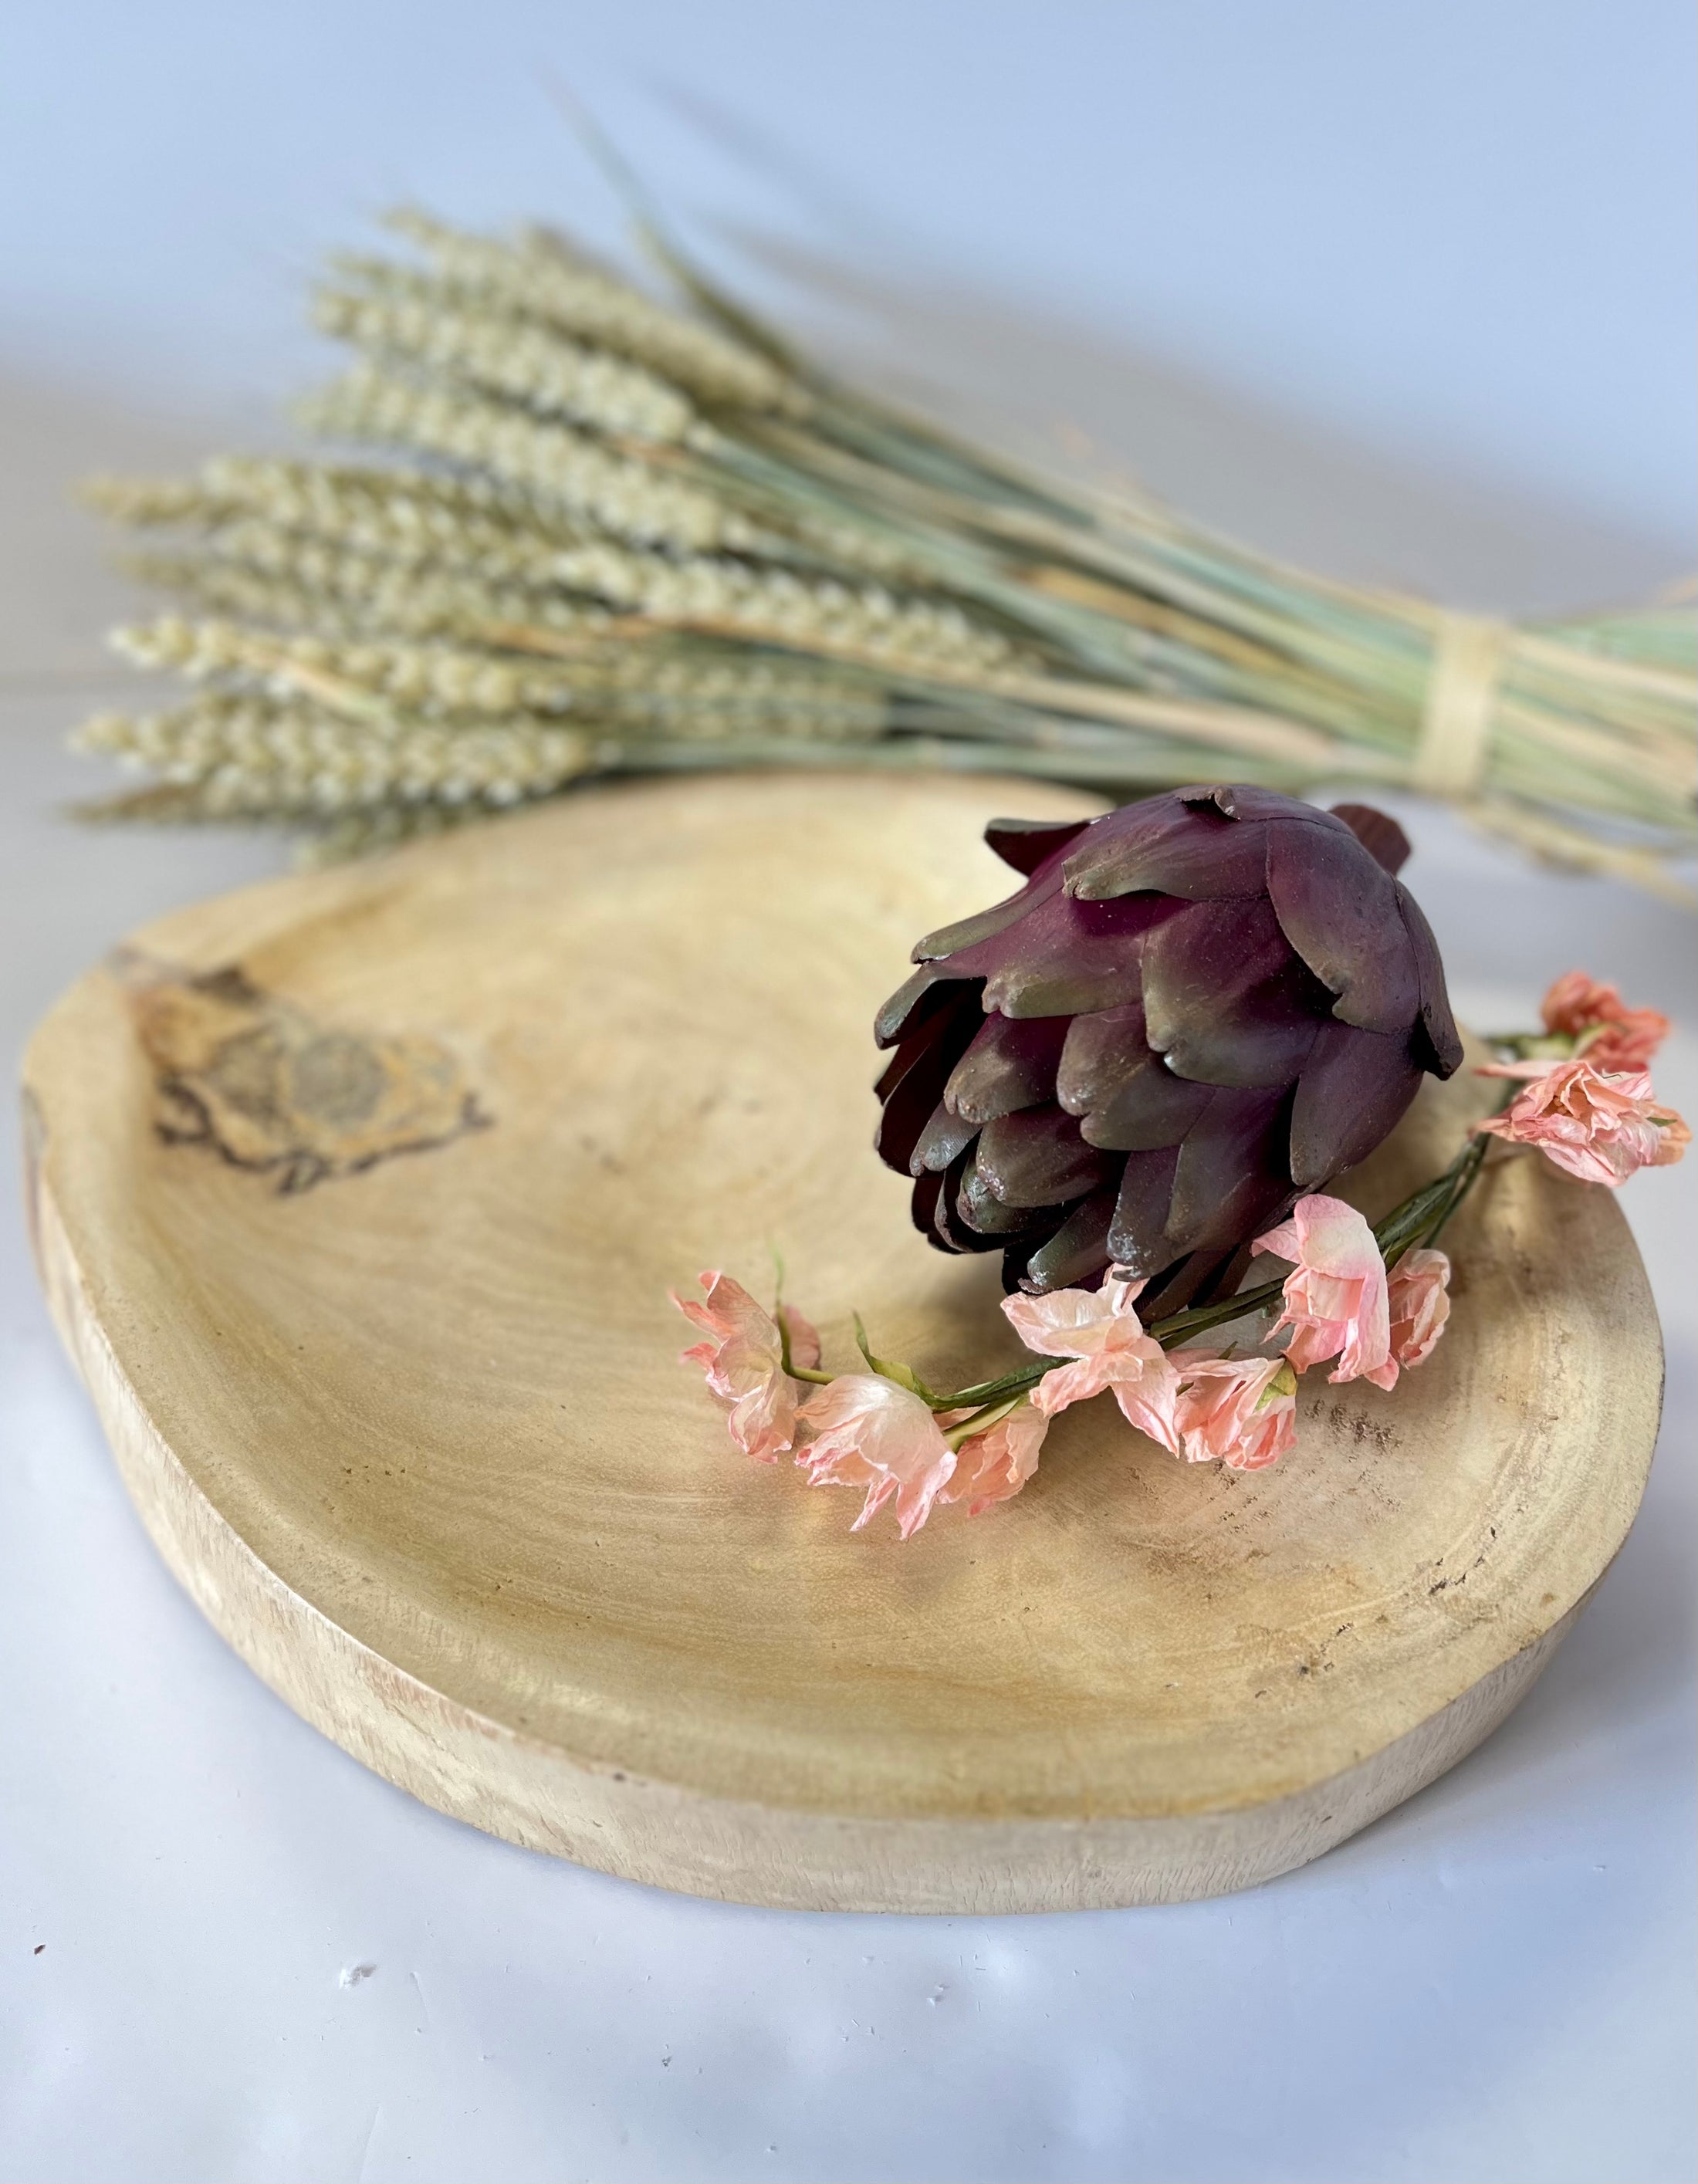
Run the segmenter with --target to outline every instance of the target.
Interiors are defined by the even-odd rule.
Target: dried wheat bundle
[[[1211,535],[1162,507],[1033,475],[860,394],[813,367],[719,293],[650,230],[688,308],[668,309],[546,230],[487,239],[406,210],[392,217],[392,255],[337,259],[315,303],[319,324],[355,351],[352,370],[308,406],[311,428],[365,454],[326,461],[215,460],[190,482],[99,482],[95,502],[149,539],[129,566],[201,612],[118,632],[130,655],[203,686],[187,706],[147,718],[103,715],[81,741],[153,773],[153,785],[91,809],[104,817],[275,822],[304,830],[311,855],[348,854],[621,771],[760,766],[946,767],[1032,773],[1132,796],[1206,772],[1294,790],[1348,783],[1432,793],[1538,854],[1690,900],[1677,867],[1695,851],[1698,630],[1681,604],[1540,622],[1502,622],[1317,577]]]

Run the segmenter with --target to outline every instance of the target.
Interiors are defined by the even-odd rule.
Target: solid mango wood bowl
[[[770,1904],[960,1912],[1165,1902],[1237,1889],[1310,1860],[1428,1783],[1484,1737],[1528,1688],[1622,1543],[1642,1493],[1656,1425],[1660,1357],[1651,1297],[1617,1206],[1529,1156],[1496,1164],[1447,1239],[1459,1270],[1450,1334],[1394,1394],[1307,1377],[1294,1455],[1253,1476],[1176,1462],[1097,1401],[1061,1420],[1024,1496],[979,1520],[945,1509],[906,1546],[886,1521],[852,1535],[857,1498],[742,1458],[679,1346],[691,1336],[665,1294],[716,1265],[765,1290],[774,1251],[842,1364],[857,1305],[882,1349],[959,1384],[1010,1357],[993,1265],[937,1256],[909,1226],[905,1184],[874,1160],[870,1021],[918,934],[1007,891],[979,831],[999,811],[1066,816],[1082,799],[1009,782],[760,777],[609,788],[347,869],[259,886],[164,918],[63,997],[30,1048],[25,1088],[39,1259],[53,1310],[153,1538],[208,1618],[287,1703],[365,1763],[440,1809],[517,1842],[669,1887]],[[1423,1096],[1351,1192],[1378,1212],[1447,1160],[1482,1099],[1467,1075]]]

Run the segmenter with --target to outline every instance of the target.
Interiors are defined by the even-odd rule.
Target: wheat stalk
[[[304,695],[328,711],[362,723],[385,723],[407,715],[481,722],[524,714],[572,715],[607,725],[663,724],[674,735],[726,735],[747,728],[778,735],[827,733],[838,738],[880,733],[888,724],[888,699],[860,678],[708,649],[624,645],[598,648],[552,662],[467,646],[398,641],[337,642],[315,635],[291,636],[220,620],[191,621],[175,616],[114,631],[114,647],[141,666],[175,670],[192,682],[255,689],[281,699]]]
[[[521,716],[500,724],[409,720],[354,722],[340,711],[297,699],[219,694],[155,716],[102,715],[84,725],[79,738],[82,749],[101,750],[155,771],[164,783],[205,790],[208,810],[259,816],[275,808],[330,815],[391,802],[510,804],[552,792],[596,767],[596,742],[586,730]]]
[[[1417,599],[1323,579],[1219,538],[1151,502],[1036,476],[836,383],[793,354],[649,233],[696,309],[674,311],[541,229],[488,239],[406,211],[389,224],[421,257],[341,259],[315,304],[320,324],[360,356],[306,413],[326,435],[390,451],[381,462],[217,459],[190,481],[99,481],[92,497],[114,519],[153,536],[130,567],[204,610],[121,632],[131,657],[200,682],[203,694],[171,713],[91,722],[83,744],[155,772],[157,785],[108,802],[99,816],[175,822],[270,819],[308,831],[309,855],[350,854],[611,772],[746,766],[980,768],[1085,783],[1118,794],[1220,772],[1300,791],[1344,782],[1428,788],[1529,851],[1689,901],[1698,740],[1698,644],[1687,603],[1505,627],[1471,624]]]
[[[784,413],[806,410],[806,398],[791,379],[764,357],[659,304],[577,253],[564,238],[543,227],[532,227],[511,243],[464,234],[412,207],[390,213],[386,225],[423,249],[445,281],[472,304],[522,313],[654,370],[707,404]]]
[[[634,437],[659,443],[682,443],[698,421],[695,408],[678,391],[645,367],[510,315],[483,315],[458,308],[451,287],[422,280],[370,296],[326,287],[315,295],[313,316],[320,331],[348,342],[376,359],[398,359],[518,402],[543,415],[559,415],[604,434]]]

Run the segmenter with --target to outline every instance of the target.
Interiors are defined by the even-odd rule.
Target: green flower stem
[[[774,1314],[780,1337],[782,1365],[784,1372],[791,1378],[816,1384],[828,1384],[838,1376],[821,1369],[799,1368],[793,1362],[789,1328],[781,1299],[776,1303]]]
[[[909,1367],[874,1357],[858,1313],[855,1317],[858,1345],[869,1369],[904,1386],[938,1412],[966,1409],[970,1414],[946,1430],[946,1438],[953,1448],[1005,1418],[1049,1372],[1071,1361],[1044,1356],[998,1378],[947,1393],[933,1392]],[[1475,1131],[1442,1174],[1420,1187],[1375,1225],[1372,1231],[1389,1270],[1411,1250],[1433,1245],[1477,1182],[1493,1140]],[[1190,1307],[1150,1323],[1146,1332],[1165,1349],[1172,1349],[1193,1335],[1272,1307],[1282,1297],[1285,1281],[1280,1277],[1207,1306]],[[827,1385],[838,1376],[821,1369],[797,1368],[791,1358],[789,1331],[781,1309],[777,1313],[783,1368],[793,1379]],[[1518,1051],[1529,1044],[1530,1035],[1506,1035],[1491,1043]],[[1493,1113],[1501,1113],[1521,1088],[1511,1079]]]
[[[944,1437],[952,1449],[959,1450],[966,1440],[983,1432],[999,1423],[1027,1400],[1026,1395],[1022,1393],[982,1406],[956,1424],[945,1430]]]
[[[1478,1176],[1491,1144],[1489,1138],[1481,1135],[1473,1139],[1460,1170],[1456,1188],[1422,1240],[1423,1246],[1429,1247],[1434,1245]]]
[[[1418,1189],[1375,1225],[1373,1233],[1389,1270],[1411,1249],[1432,1245],[1478,1180],[1492,1140],[1473,1134],[1444,1173]],[[1150,1323],[1147,1332],[1166,1350],[1194,1335],[1273,1306],[1283,1296],[1283,1277],[1204,1306],[1192,1307]],[[1068,1360],[1040,1357],[1005,1375],[949,1393],[927,1397],[934,1409],[944,1410],[971,1406],[1004,1416],[1019,1397],[1028,1393],[1047,1373]],[[974,1417],[949,1432],[953,1445],[995,1420]],[[1495,1112],[1500,1112],[1520,1088],[1511,1081]]]

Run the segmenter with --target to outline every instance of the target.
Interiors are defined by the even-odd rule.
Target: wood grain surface
[[[1529,1156],[1496,1163],[1446,1240],[1458,1266],[1451,1332],[1394,1395],[1307,1378],[1295,1455],[1257,1475],[1177,1464],[1098,1402],[1061,1420],[1027,1493],[979,1520],[944,1510],[906,1546],[886,1524],[851,1535],[855,1498],[742,1459],[678,1346],[689,1336],[665,1295],[711,1264],[765,1287],[773,1251],[842,1364],[857,1305],[880,1347],[945,1382],[990,1373],[1013,1354],[992,1265],[933,1254],[908,1224],[905,1186],[871,1155],[872,1009],[901,979],[913,937],[1007,890],[979,830],[998,811],[1061,816],[1085,800],[1026,783],[757,777],[613,788],[344,870],[268,883],[160,920],[65,994],[37,1033],[25,1067],[37,1250],[51,1302],[153,1537],[211,1621],[291,1705],[365,1763],[438,1808],[515,1841],[662,1886],[772,1904],[963,1911],[1163,1902],[1241,1887],[1313,1858],[1428,1783],[1485,1736],[1528,1687],[1621,1545],[1642,1493],[1656,1426],[1661,1360],[1651,1299],[1617,1206]],[[1483,1099],[1467,1075],[1429,1090],[1346,1193],[1377,1212],[1448,1158]]]

